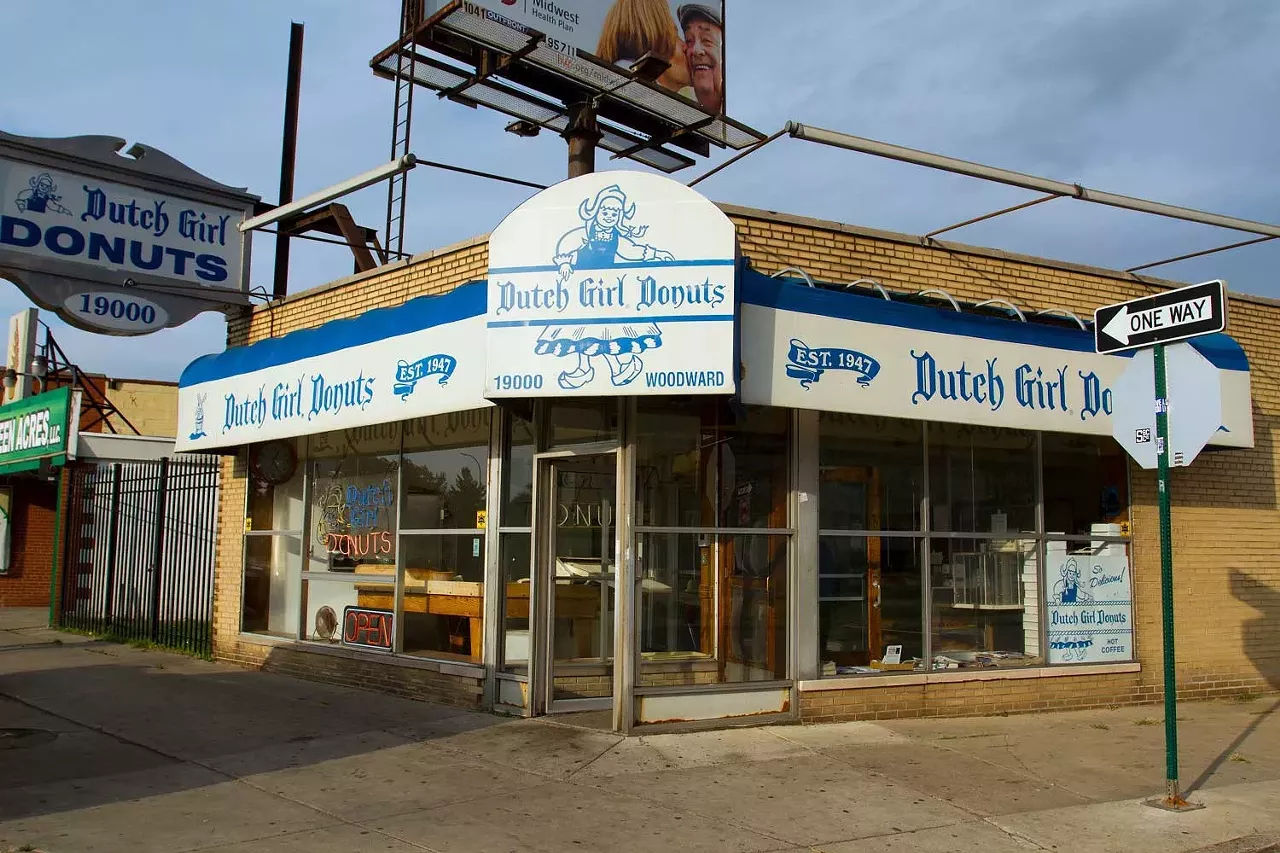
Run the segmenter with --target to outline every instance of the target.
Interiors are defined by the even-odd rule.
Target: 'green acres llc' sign
[[[71,405],[71,389],[64,388],[31,397],[0,407],[0,474],[35,469],[47,458],[55,464],[64,464],[69,441],[69,417]]]

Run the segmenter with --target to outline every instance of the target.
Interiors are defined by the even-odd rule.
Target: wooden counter
[[[467,619],[470,638],[471,660],[478,663],[482,660],[483,632],[484,584],[479,582],[423,580],[408,578],[404,593],[404,613],[415,613]],[[571,620],[579,657],[590,657],[592,640],[598,628],[601,594],[599,585],[556,583],[555,588],[555,621]],[[358,604],[363,608],[394,610],[394,587],[386,584],[357,584]],[[510,619],[528,619],[530,615],[530,584],[515,582],[506,585],[506,616]]]

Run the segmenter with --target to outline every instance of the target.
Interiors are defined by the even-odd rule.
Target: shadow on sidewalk
[[[58,660],[24,661],[21,669],[0,673],[0,764],[7,768],[0,776],[0,817],[12,820],[207,787],[242,777],[295,768],[311,768],[322,763],[419,744],[509,722],[501,717],[413,700],[308,682],[272,673],[243,670],[176,656],[109,646],[96,648],[29,649],[23,656],[59,656]],[[94,655],[106,656],[101,665],[91,660]],[[439,755],[421,755],[424,764]]]

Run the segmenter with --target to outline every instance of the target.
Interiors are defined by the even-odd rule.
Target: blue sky
[[[1280,222],[1280,118],[1280,4],[1243,0],[1094,0],[873,3],[868,0],[813,0],[803,3],[727,0],[728,105],[731,115],[767,133],[793,120],[1099,188],[1263,221]],[[184,3],[166,0],[5,2],[0,10],[8,84],[0,101],[0,130],[32,136],[114,135],[160,148],[209,176],[274,200],[277,189],[289,20],[307,25],[296,191],[301,196],[388,160],[393,85],[371,74],[367,61],[395,38],[400,0]],[[716,200],[918,234],[1034,196],[1029,193],[783,138],[698,188]],[[1119,268],[1245,239],[1247,235],[1061,200],[947,235],[954,240]],[[415,103],[414,152],[421,157],[550,183],[564,176],[564,143],[549,133],[528,141],[502,132],[507,118],[421,95]],[[411,174],[406,250],[423,251],[489,231],[530,192],[517,187],[421,168]],[[72,330],[42,311],[68,355],[86,369],[122,376],[174,379],[189,360],[224,347],[225,324],[220,314],[206,314],[182,328],[133,339],[110,338]],[[1150,271],[1180,281],[1226,277],[1233,290],[1279,297],[1280,241]],[[294,242],[292,292],[349,274],[352,260],[344,248]],[[382,228],[386,189],[375,186],[347,199],[360,223]],[[272,239],[255,240],[252,284],[271,285]],[[29,304],[15,285],[0,283],[0,317]]]

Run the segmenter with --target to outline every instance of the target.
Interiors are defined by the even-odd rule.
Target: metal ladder
[[[408,58],[401,51],[397,53],[398,72],[395,77],[395,91],[391,159],[396,160],[410,152],[412,110],[416,67],[416,47],[412,40],[412,35],[422,20],[423,8],[421,0],[402,0],[401,48],[408,47]],[[388,261],[395,261],[402,257],[407,193],[408,171],[393,174],[389,181],[384,240]]]

